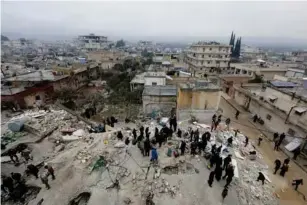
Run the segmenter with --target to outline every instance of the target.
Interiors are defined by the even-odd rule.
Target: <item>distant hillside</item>
[[[9,41],[9,38],[5,36],[1,35],[1,41]]]

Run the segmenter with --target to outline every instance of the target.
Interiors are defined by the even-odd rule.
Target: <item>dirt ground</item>
[[[282,161],[288,157],[281,151],[273,151],[273,143],[267,139],[264,139],[260,147],[255,146],[257,150],[261,153],[265,161],[272,170],[272,175],[269,176],[276,187],[276,193],[280,196],[280,205],[297,205],[306,204],[306,201],[304,201],[304,197],[307,193],[307,188],[306,184],[298,188],[299,192],[296,192],[291,185],[292,180],[299,177],[303,179],[305,183],[307,180],[307,173],[298,166],[293,162],[290,162],[290,168],[283,179],[279,174],[273,175],[274,162],[276,159],[280,159]],[[221,98],[220,105],[219,107],[223,110],[223,117],[231,117],[231,126],[241,131],[245,134],[250,138],[250,142],[256,145],[256,141],[261,133],[249,120],[251,114],[247,112],[241,112],[244,110],[239,108],[240,110],[240,115],[238,120],[235,119],[235,108],[230,105],[224,98]],[[239,105],[234,105],[235,107],[239,107]]]

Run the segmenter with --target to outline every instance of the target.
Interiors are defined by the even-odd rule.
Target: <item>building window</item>
[[[213,48],[209,48],[210,52],[212,49]]]
[[[157,86],[157,82],[152,82],[152,86]]]
[[[211,55],[209,55],[209,58],[211,58]]]
[[[266,119],[271,120],[272,116],[268,114],[266,115]]]
[[[210,64],[210,61],[208,61],[207,64]]]
[[[204,55],[202,55],[202,58],[204,58]]]
[[[203,52],[205,52],[205,48],[203,48]]]

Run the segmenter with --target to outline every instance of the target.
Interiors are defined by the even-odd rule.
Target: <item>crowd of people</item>
[[[15,201],[23,202],[24,200],[23,195],[28,191],[28,187],[26,184],[25,176],[33,175],[36,179],[40,178],[42,183],[46,186],[47,189],[50,189],[50,186],[48,182],[48,176],[52,176],[53,181],[55,179],[54,170],[52,166],[45,164],[43,173],[39,176],[39,168],[36,166],[28,162],[34,159],[32,157],[30,154],[32,152],[26,148],[19,146],[15,147],[17,148],[13,148],[8,151],[8,155],[15,166],[19,166],[21,162],[22,163],[26,163],[27,167],[24,173],[16,173],[12,172],[10,176],[2,174],[1,177],[2,182],[1,187],[2,192],[6,194]],[[18,157],[19,152],[23,160]]]

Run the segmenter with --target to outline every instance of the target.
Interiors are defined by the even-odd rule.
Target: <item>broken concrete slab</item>
[[[65,142],[73,141],[81,139],[77,136],[71,135],[64,135],[63,137],[62,135],[62,140]]]

